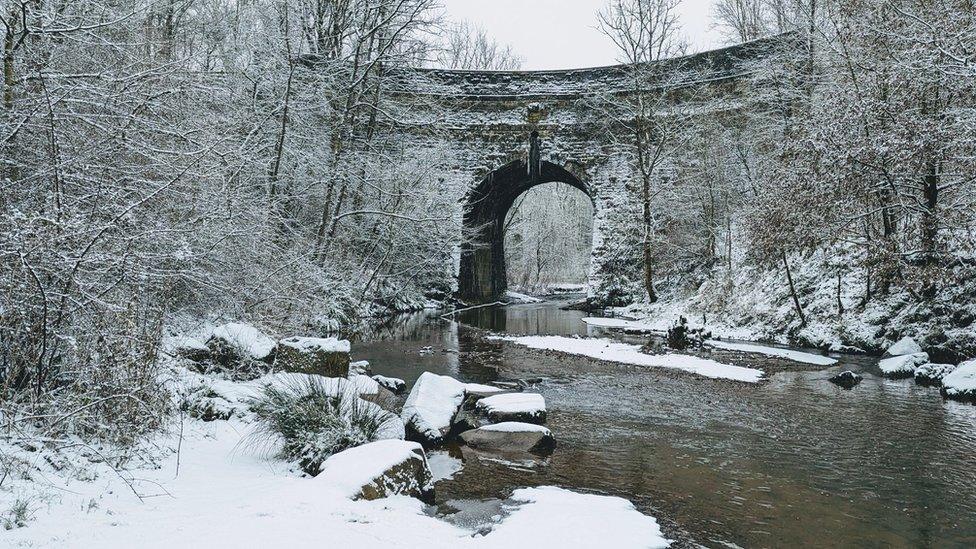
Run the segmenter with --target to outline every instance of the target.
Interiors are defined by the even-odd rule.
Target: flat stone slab
[[[477,411],[487,417],[492,423],[515,422],[542,424],[546,422],[546,404],[543,396],[535,393],[507,393],[487,397],[480,399],[475,406]]]
[[[513,453],[526,452],[543,455],[551,453],[555,446],[555,440],[549,428],[534,424],[517,422],[503,422],[464,432],[460,436],[463,442],[469,446],[481,450]]]
[[[881,360],[879,363],[879,367],[883,376],[894,379],[908,378],[913,377],[917,368],[929,362],[929,357],[927,353],[922,352],[913,354],[898,356]]]

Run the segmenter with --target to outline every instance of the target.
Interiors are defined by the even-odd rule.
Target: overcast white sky
[[[480,25],[500,42],[510,44],[525,60],[523,69],[554,69],[600,66],[616,63],[616,54],[612,43],[596,29],[596,13],[607,0],[443,0],[449,17],[454,20],[466,20]],[[717,31],[711,30],[711,0],[683,0],[681,9],[684,30],[696,50],[703,50],[722,45],[722,40]]]

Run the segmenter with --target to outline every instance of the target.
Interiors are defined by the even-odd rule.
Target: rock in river
[[[961,364],[952,372],[944,377],[942,381],[942,395],[950,399],[976,403],[976,360],[971,360]]]
[[[863,379],[860,375],[851,371],[845,371],[830,378],[829,381],[834,384],[846,389],[851,389],[861,383]]]
[[[450,377],[424,372],[416,382],[405,403],[401,416],[406,425],[408,438],[432,445],[441,444],[450,432],[452,421],[465,396],[465,384]]]
[[[550,453],[555,446],[555,440],[548,428],[539,425],[516,422],[503,422],[464,432],[460,436],[464,443],[476,449],[510,453],[529,452],[542,455]]]
[[[916,384],[924,386],[941,386],[943,378],[956,369],[956,365],[946,364],[940,364],[928,363],[919,367],[914,373]]]
[[[533,393],[510,393],[501,394],[480,399],[476,404],[476,411],[485,416],[493,423],[510,422],[520,422],[538,424],[543,424],[546,420],[546,408],[545,401],[542,395]]]
[[[879,362],[879,367],[883,376],[894,379],[908,378],[913,377],[915,372],[918,367],[929,362],[929,357],[927,353],[918,353],[905,355],[884,359]]]
[[[901,356],[922,353],[923,349],[915,340],[910,337],[905,337],[900,340],[887,349],[887,355],[892,356]]]
[[[383,440],[352,448],[334,455],[327,459],[315,481],[342,492],[345,496],[354,499],[374,500],[397,495],[406,495],[432,504],[434,495],[432,477],[423,448],[418,443],[395,440]]]

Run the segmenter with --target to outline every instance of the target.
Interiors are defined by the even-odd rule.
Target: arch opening
[[[531,174],[527,162],[517,161],[506,165],[489,174],[469,195],[465,206],[464,219],[465,238],[462,244],[458,286],[459,299],[467,303],[487,303],[501,298],[508,288],[508,281],[505,248],[505,222],[510,211],[520,196],[534,187],[548,183],[564,183],[577,189],[589,197],[592,206],[593,196],[588,186],[576,176],[562,167],[552,163],[543,161],[538,164],[538,174]]]

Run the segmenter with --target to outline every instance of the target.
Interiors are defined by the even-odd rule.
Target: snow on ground
[[[709,340],[704,343],[711,347],[719,349],[758,354],[791,360],[791,361],[824,366],[828,366],[838,363],[836,359],[820,355],[792,350],[752,344],[738,343],[715,340]]]
[[[588,317],[581,320],[589,326],[604,328],[625,330],[633,332],[650,333],[666,333],[668,328],[661,328],[658,324],[618,318],[608,318]]]
[[[372,501],[353,501],[326,484],[326,479],[301,478],[282,463],[270,457],[248,435],[251,427],[239,421],[204,423],[192,420],[152,443],[164,453],[158,464],[115,473],[106,464],[94,464],[96,480],[63,477],[46,465],[42,452],[22,452],[38,466],[35,482],[8,479],[0,492],[0,505],[7,509],[15,496],[30,501],[32,519],[27,526],[0,533],[0,545],[7,547],[112,549],[285,547],[298,549],[308,547],[463,549],[560,546],[567,549],[596,547],[635,548],[663,546],[656,520],[637,511],[626,500],[573,493],[552,487],[517,491],[509,514],[494,531],[483,538],[426,514],[422,502],[405,496]]]
[[[543,302],[542,299],[509,290],[505,292],[505,298],[509,303],[522,304],[530,304]]]
[[[491,339],[508,341],[534,349],[555,351],[584,356],[601,360],[642,366],[675,369],[697,374],[706,377],[753,383],[759,382],[764,375],[762,370],[725,364],[712,360],[692,356],[676,354],[652,355],[640,351],[640,346],[617,342],[607,339],[585,339],[557,336],[496,337]]]
[[[729,342],[717,340],[708,340],[704,344],[718,349],[760,354],[787,359],[797,362],[827,366],[835,364],[837,360],[820,355],[767,346],[752,344]],[[644,333],[666,333],[667,329],[662,327],[660,323],[612,318],[605,318],[589,317],[581,320],[590,326]]]

